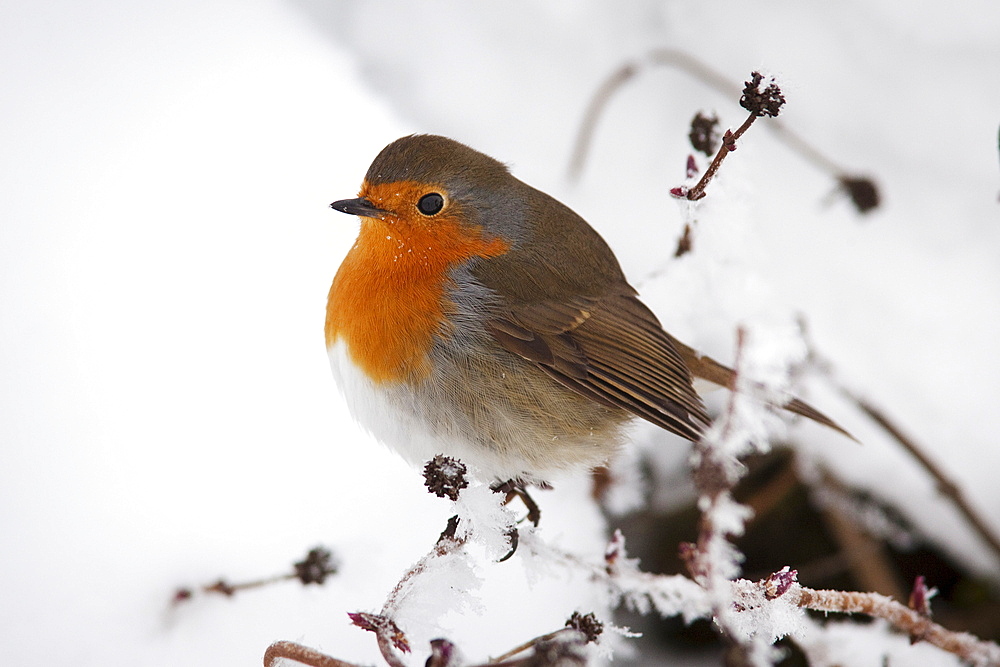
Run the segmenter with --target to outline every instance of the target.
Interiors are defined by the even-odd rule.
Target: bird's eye
[[[444,199],[442,195],[432,192],[421,197],[417,204],[418,209],[423,215],[432,216],[440,212],[444,205]]]

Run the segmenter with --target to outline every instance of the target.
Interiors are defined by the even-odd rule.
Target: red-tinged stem
[[[275,667],[277,659],[292,660],[313,667],[360,667],[352,663],[342,661],[300,644],[287,641],[280,641],[272,644],[266,649],[263,660],[264,667]]]
[[[758,117],[752,113],[735,132],[726,132],[722,144],[705,173],[696,185],[688,191],[686,198],[691,201],[696,201],[705,197],[705,189],[718,171],[725,157],[735,148],[736,142],[747,130]]]

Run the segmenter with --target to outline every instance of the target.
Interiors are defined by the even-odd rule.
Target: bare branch
[[[643,59],[628,62],[617,69],[602,82],[591,98],[577,134],[568,169],[568,175],[571,181],[576,182],[582,173],[599,119],[610,99],[628,82],[647,69],[657,67],[671,67],[682,71],[728,98],[739,94],[739,89],[730,79],[689,54],[675,49],[658,49],[647,53]],[[848,170],[835,162],[780,120],[776,119],[766,125],[776,134],[777,138],[819,169],[831,175],[837,181],[837,187],[848,195],[859,212],[866,213],[879,206],[880,200],[878,187],[872,178]]]
[[[728,130],[724,133],[722,144],[708,168],[695,186],[683,194],[683,197],[691,201],[696,201],[704,198],[706,187],[715,176],[724,160],[735,148],[736,142],[757,118],[755,114],[751,113],[741,126],[734,132]]]
[[[904,433],[901,427],[881,409],[871,401],[845,386],[836,376],[832,363],[820,354],[808,334],[807,322],[800,319],[800,323],[812,366],[820,370],[835,387],[907,451],[936,482],[938,492],[950,499],[960,513],[991,550],[996,558],[1000,561],[1000,538],[978,510],[971,505],[960,486],[926,453],[924,449],[915,439]]]
[[[938,465],[930,457],[914,439],[905,434],[886,413],[866,399],[842,387],[841,391],[849,398],[868,416],[899,443],[935,480],[939,493],[951,499],[959,511],[966,519],[974,530],[989,546],[996,557],[1000,559],[1000,539],[977,510],[968,501],[960,486]]]
[[[625,64],[615,71],[602,83],[594,94],[587,108],[576,139],[569,166],[569,177],[571,181],[577,181],[586,162],[595,128],[606,104],[617,91],[640,71],[641,65],[629,62]]]
[[[510,659],[519,654],[532,648],[541,642],[549,641],[557,637],[568,634],[579,634],[578,631],[572,628],[564,627],[552,632],[536,637],[513,648],[501,655],[491,659],[488,664],[501,663]]]
[[[266,649],[263,659],[264,667],[276,667],[276,662],[280,659],[292,660],[313,667],[360,667],[353,663],[342,661],[300,644],[287,641],[279,641],[272,644]]]
[[[734,132],[727,130],[723,137],[722,144],[706,172],[695,186],[682,195],[690,201],[697,201],[704,197],[706,188],[718,171],[723,161],[729,153],[735,150],[739,139],[759,117],[765,116],[776,117],[785,103],[785,99],[779,87],[771,80],[767,80],[758,72],[753,72],[750,81],[746,82],[740,102],[740,104],[751,113],[741,126]]]
[[[864,526],[858,517],[849,515],[841,503],[830,502],[822,505],[821,509],[825,522],[831,533],[840,546],[840,550],[855,579],[857,585],[861,588],[900,598],[905,590],[896,577],[887,548],[881,540]],[[828,471],[822,470],[821,484],[829,489],[829,493],[839,497],[845,497],[848,493],[842,483]]]
[[[239,592],[267,586],[277,583],[297,579],[304,585],[324,583],[327,577],[337,573],[338,566],[334,557],[330,550],[324,547],[315,547],[308,552],[303,560],[293,564],[293,571],[289,573],[265,578],[232,584],[221,578],[213,583],[200,586],[195,590],[202,593],[219,594],[230,597]],[[175,593],[173,600],[175,604],[182,603],[194,597],[196,591],[186,587],[178,589]]]

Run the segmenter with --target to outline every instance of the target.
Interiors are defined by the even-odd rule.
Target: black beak
[[[370,201],[364,198],[356,198],[336,201],[330,204],[330,207],[338,211],[352,215],[381,219],[389,212],[378,208]]]

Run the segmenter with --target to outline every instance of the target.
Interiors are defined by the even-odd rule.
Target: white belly
[[[354,418],[384,444],[392,448],[412,464],[419,467],[439,453],[461,460],[475,477],[487,482],[517,480],[527,483],[550,481],[565,473],[585,471],[604,462],[622,442],[624,415],[612,421],[580,410],[582,398],[553,384],[551,391],[531,394],[532,407],[526,410],[524,402],[509,399],[524,387],[513,381],[519,359],[512,356],[509,363],[463,364],[466,374],[459,383],[462,393],[456,395],[454,379],[445,380],[441,371],[417,387],[401,384],[374,384],[350,359],[345,343],[338,341],[329,351],[332,369]]]
[[[339,340],[328,351],[334,376],[345,397],[350,411],[354,418],[379,441],[393,449],[414,466],[421,466],[439,453],[459,459],[469,467],[472,474],[485,481],[513,479],[526,476],[523,461],[502,456],[462,436],[465,429],[469,428],[460,415],[450,414],[440,405],[430,406],[406,386],[374,383],[350,360],[345,343]],[[532,477],[552,471],[530,471]]]

